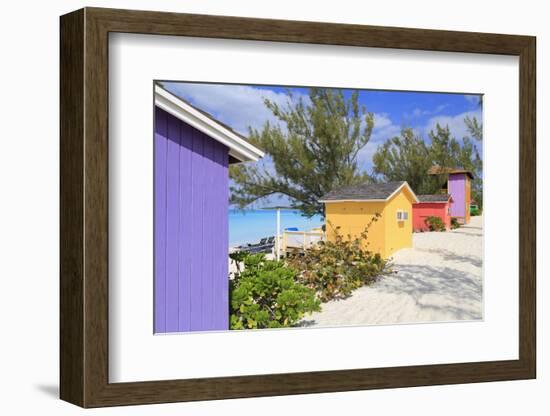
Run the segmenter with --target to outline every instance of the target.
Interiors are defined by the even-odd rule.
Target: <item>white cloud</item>
[[[370,172],[372,165],[372,159],[378,147],[381,143],[374,142],[370,140],[365,147],[359,152],[358,157],[358,163],[361,168],[366,170]]]
[[[374,121],[375,129],[381,129],[387,127],[387,126],[392,124],[392,122],[387,113],[376,113],[372,116],[374,116]]]
[[[286,105],[288,98],[286,94],[275,92],[271,90],[255,88],[251,86],[219,84],[168,83],[163,84],[170,91],[189,101],[194,105],[210,114],[242,134],[248,134],[248,126],[259,130],[263,127],[266,121],[277,125],[278,121],[264,103],[265,98],[282,106]],[[299,98],[308,99],[304,94],[294,94],[295,101]]]
[[[431,110],[422,109],[417,107],[410,113],[404,113],[403,116],[405,120],[410,120],[424,116],[434,115],[439,113],[445,109],[448,105],[446,104],[441,104]]]
[[[401,130],[401,126],[393,123],[388,114],[386,113],[374,113],[374,126],[370,140],[361,150],[358,155],[358,160],[360,165],[370,170],[372,163],[372,158],[379,145],[391,138],[400,134]]]
[[[379,142],[384,141],[399,134],[401,130],[401,126],[394,124],[387,113],[374,113],[374,127],[372,133],[371,138],[369,143],[375,142]]]
[[[470,135],[465,124],[464,120],[467,116],[471,118],[476,117],[480,122],[482,119],[481,109],[478,109],[462,113],[454,116],[442,115],[436,116],[429,119],[425,127],[422,129],[425,136],[432,130],[435,130],[437,123],[442,127],[448,126],[452,135],[458,140]]]

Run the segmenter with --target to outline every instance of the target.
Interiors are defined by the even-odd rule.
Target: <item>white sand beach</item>
[[[413,248],[399,250],[393,257],[394,274],[385,277],[371,286],[359,288],[348,298],[344,300],[331,301],[322,305],[322,311],[306,317],[302,323],[303,326],[331,326],[409,323],[442,321],[473,320],[482,318],[482,281],[483,223],[482,216],[471,218],[470,224],[448,232],[437,232],[417,233],[413,234]]]

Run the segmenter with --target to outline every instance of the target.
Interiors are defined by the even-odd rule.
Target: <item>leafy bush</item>
[[[451,218],[451,229],[455,229],[460,228],[461,225],[460,224],[456,218]]]
[[[377,214],[358,237],[353,238],[349,235],[345,239],[339,232],[339,227],[336,228],[334,241],[323,241],[307,249],[303,255],[296,255],[288,259],[288,264],[299,271],[298,281],[316,292],[318,298],[323,302],[337,298],[344,298],[348,296],[357,288],[374,282],[379,276],[390,272],[389,262],[383,259],[378,253],[374,253],[368,250],[368,231],[371,225],[381,216]]]
[[[247,254],[237,256],[244,264],[244,271],[235,273],[235,278],[230,281],[230,329],[252,329],[289,327],[301,320],[305,314],[320,310],[320,302],[316,299],[314,291],[296,282],[296,271],[286,266],[282,262],[266,260],[264,254]]]
[[[425,220],[425,222],[428,227],[430,231],[445,231],[446,229],[445,225],[443,221],[440,217],[434,216],[428,216]]]
[[[477,216],[481,215],[481,210],[478,208],[470,208],[470,215],[473,216]]]
[[[235,265],[236,270],[236,274],[241,272],[241,266],[244,260],[249,254],[248,252],[244,251],[236,251],[229,254],[229,257],[234,265]]]

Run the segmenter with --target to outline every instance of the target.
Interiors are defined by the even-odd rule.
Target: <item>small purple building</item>
[[[161,333],[218,330],[229,330],[228,247],[228,224],[229,190],[228,168],[230,164],[257,160],[263,156],[263,152],[249,143],[245,138],[204,112],[156,85],[155,89],[154,158],[154,333]]]
[[[434,166],[429,169],[428,174],[433,175],[447,175],[447,181],[446,186],[442,189],[442,193],[451,194],[452,200],[450,207],[450,214],[452,218],[456,218],[459,223],[466,224],[470,222],[471,185],[471,180],[473,179],[473,175],[470,171],[459,168],[445,168],[438,166]]]

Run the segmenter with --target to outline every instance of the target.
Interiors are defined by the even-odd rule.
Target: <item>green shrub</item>
[[[288,264],[299,271],[298,281],[316,292],[318,298],[323,302],[333,299],[347,297],[357,288],[374,282],[378,276],[389,273],[390,269],[389,261],[383,259],[378,253],[374,253],[368,250],[368,229],[381,215],[377,215],[367,226],[360,236],[353,238],[349,235],[345,239],[339,232],[339,227],[335,229],[335,236],[334,241],[323,241],[307,249],[303,255],[295,255],[287,260]]]
[[[473,216],[477,216],[481,215],[481,210],[478,208],[470,208],[470,215]]]
[[[236,251],[229,254],[229,257],[234,265],[236,269],[236,273],[240,273],[241,271],[241,265],[244,260],[249,254],[248,252],[244,251]]]
[[[443,221],[440,217],[436,216],[428,216],[425,220],[425,222],[428,227],[430,231],[445,231],[446,229],[445,225]]]
[[[458,218],[451,218],[451,229],[455,229],[460,228],[461,225],[460,224],[457,219]]]
[[[285,266],[283,262],[266,260],[264,254],[248,254],[237,256],[244,264],[244,271],[235,273],[235,278],[230,281],[230,329],[251,329],[288,327],[294,325],[303,318],[305,314],[320,310],[320,302],[316,299],[314,291],[296,282],[296,270]]]

